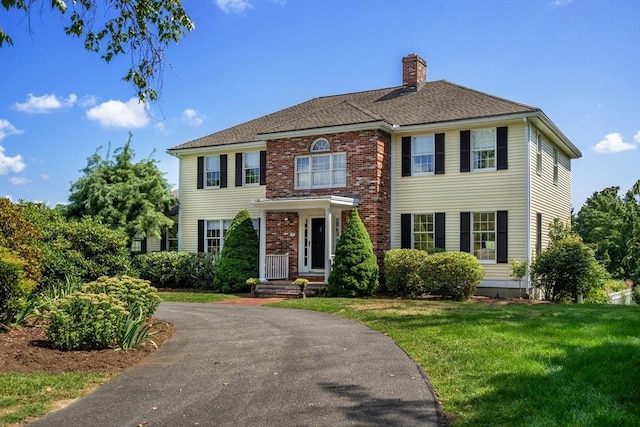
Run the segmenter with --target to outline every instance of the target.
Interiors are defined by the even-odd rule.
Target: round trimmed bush
[[[386,289],[395,295],[408,296],[418,296],[428,292],[424,279],[420,273],[426,259],[429,255],[427,251],[412,249],[394,249],[386,252],[384,258],[385,280]]]
[[[431,294],[438,295],[460,301],[464,301],[473,295],[479,284],[480,284],[484,274],[483,268],[478,259],[470,253],[462,252],[443,252],[430,255],[426,258],[420,275],[423,277]]]

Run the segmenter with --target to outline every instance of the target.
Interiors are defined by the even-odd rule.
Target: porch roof
[[[355,196],[351,197],[330,195],[331,196],[314,196],[287,198],[267,199],[255,199],[251,201],[252,205],[262,210],[279,211],[295,211],[313,209],[345,209],[357,207],[359,203],[359,196]]]

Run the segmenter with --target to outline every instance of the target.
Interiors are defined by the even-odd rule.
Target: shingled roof
[[[367,123],[384,122],[390,125],[417,125],[525,113],[540,112],[537,108],[507,100],[451,83],[444,80],[423,83],[419,90],[406,92],[402,86],[316,98],[273,113],[200,138],[171,148],[170,151],[265,140],[261,134]]]

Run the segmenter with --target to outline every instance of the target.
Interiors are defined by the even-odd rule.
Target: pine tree
[[[238,292],[245,288],[247,279],[253,277],[257,277],[259,260],[258,257],[259,247],[258,238],[248,211],[246,209],[239,212],[234,219],[231,225],[225,234],[223,247],[219,258],[216,262],[214,281],[214,288],[222,292],[227,293]]]
[[[329,278],[328,291],[330,295],[354,297],[373,294],[378,285],[379,269],[369,234],[359,216],[358,212],[355,207],[351,213],[350,219],[336,246],[335,258],[333,267]]]

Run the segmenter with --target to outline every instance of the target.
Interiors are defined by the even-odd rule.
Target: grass
[[[75,398],[90,390],[94,386],[108,379],[104,375],[84,373],[65,374],[23,373],[8,372],[10,373],[0,373],[0,425],[21,424],[27,418],[40,416],[49,411],[54,402]]]
[[[162,298],[162,301],[169,302],[184,302],[207,303],[230,299],[235,299],[239,298],[238,296],[225,294],[206,292],[191,292],[173,291],[169,292],[165,291],[158,291],[158,295]]]
[[[636,306],[568,305],[514,305],[496,306],[481,304],[398,300],[309,298],[273,304],[278,306],[301,308],[333,313],[362,322],[388,335],[425,369],[451,423],[455,426],[636,426],[640,425],[640,309]]]

